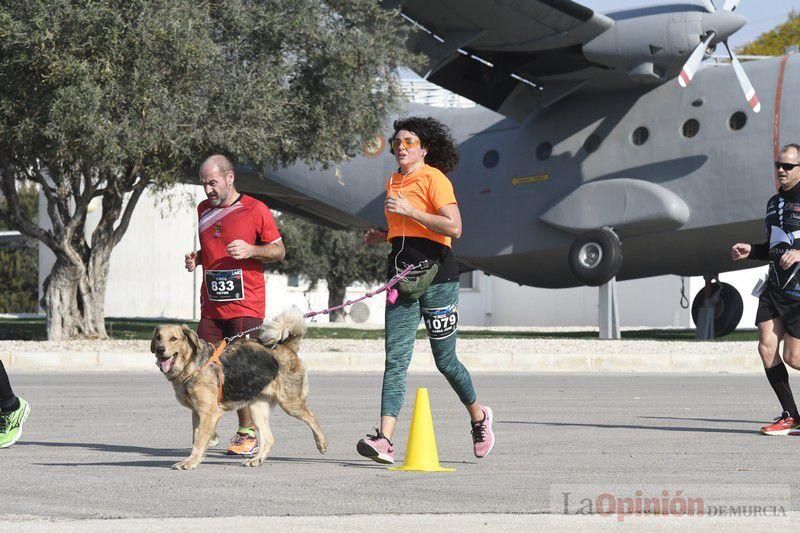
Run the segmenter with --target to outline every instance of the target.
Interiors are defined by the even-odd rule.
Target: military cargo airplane
[[[451,175],[463,215],[463,236],[453,246],[465,270],[476,269],[525,285],[553,288],[603,284],[613,278],[624,280],[667,274],[716,277],[717,273],[755,266],[754,262],[731,262],[729,246],[736,241],[763,242],[765,204],[776,188],[772,162],[781,144],[800,140],[800,113],[786,113],[800,89],[800,56],[790,56],[747,62],[745,70],[730,50],[731,65],[700,65],[703,58],[746,23],[735,10],[739,1],[727,0],[719,10],[712,2],[679,2],[601,13],[571,0],[384,0],[382,4],[415,28],[407,46],[429,60],[419,72],[427,80],[480,104],[470,109],[444,109],[410,104],[403,115],[434,116],[451,127],[460,149],[461,163]],[[265,198],[275,208],[300,214],[336,227],[383,226],[384,182],[397,166],[386,144],[388,129],[346,163],[322,170],[299,165],[250,173],[239,178],[241,189]],[[734,329],[742,314],[741,297],[731,285],[718,284],[723,291],[717,310],[717,332]],[[706,296],[700,291],[694,307]],[[755,97],[752,79],[762,99]]]

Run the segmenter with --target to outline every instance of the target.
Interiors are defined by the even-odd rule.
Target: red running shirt
[[[198,205],[198,224],[201,265],[203,269],[203,282],[201,290],[201,317],[216,319],[228,319],[244,317],[265,318],[265,284],[263,263],[255,259],[236,260],[227,253],[227,246],[233,241],[239,239],[254,245],[271,244],[282,239],[268,207],[262,202],[246,195],[242,195],[229,207],[215,207],[206,199]]]

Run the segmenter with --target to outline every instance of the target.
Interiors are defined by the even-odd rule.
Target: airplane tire
[[[741,296],[737,290],[730,284],[722,282],[715,282],[719,286],[718,290],[722,291],[715,310],[714,329],[714,334],[715,338],[724,336],[734,331],[738,325],[743,315],[743,301]],[[691,311],[693,320],[697,323],[700,308],[701,308],[705,299],[705,290],[701,289],[695,297],[693,302]]]
[[[585,232],[576,238],[569,251],[569,265],[572,272],[579,281],[590,286],[600,286],[612,279],[619,271],[622,261],[622,248],[620,240],[610,228],[602,228]]]

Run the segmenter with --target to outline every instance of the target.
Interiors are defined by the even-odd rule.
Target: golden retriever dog
[[[217,424],[223,413],[249,406],[258,435],[259,451],[251,458],[245,461],[244,466],[261,466],[275,441],[269,426],[269,411],[276,403],[288,414],[303,421],[311,428],[318,451],[326,453],[327,441],[313,413],[307,408],[308,382],[305,368],[297,354],[302,337],[306,331],[303,316],[295,312],[285,312],[265,325],[257,340],[242,338],[234,341],[225,348],[220,357],[223,380],[223,393],[221,403],[218,397],[219,370],[216,364],[206,365],[214,350],[214,345],[199,339],[195,332],[185,325],[161,325],[155,329],[151,345],[159,369],[172,384],[178,401],[192,411],[193,447],[189,457],[173,465],[173,469],[187,470],[196,468],[202,460],[209,443],[216,435]]]

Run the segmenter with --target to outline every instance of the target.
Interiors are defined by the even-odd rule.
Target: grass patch
[[[495,338],[512,339],[597,339],[597,331],[518,331],[460,330],[459,337],[463,339],[491,339]],[[106,330],[111,339],[129,340],[134,339],[149,340],[156,325],[167,323],[184,323],[195,329],[197,323],[190,321],[108,318],[106,322]],[[46,327],[44,318],[0,318],[0,340],[46,340]],[[307,338],[320,339],[375,340],[384,338],[384,330],[380,329],[363,330],[350,328],[322,327],[309,326]],[[640,330],[622,331],[622,337],[626,340],[685,341],[695,340],[695,330],[663,329]],[[739,341],[757,341],[757,334],[755,330],[738,330],[716,341],[718,342]],[[426,339],[425,330],[417,331],[417,339]]]
[[[110,318],[105,321],[107,332],[110,338],[123,340],[136,339],[151,339],[155,326],[164,323],[186,323],[195,328],[196,323],[183,321],[132,319],[120,319]],[[46,323],[44,318],[0,318],[0,340],[32,340],[36,341],[47,340],[46,329]]]

